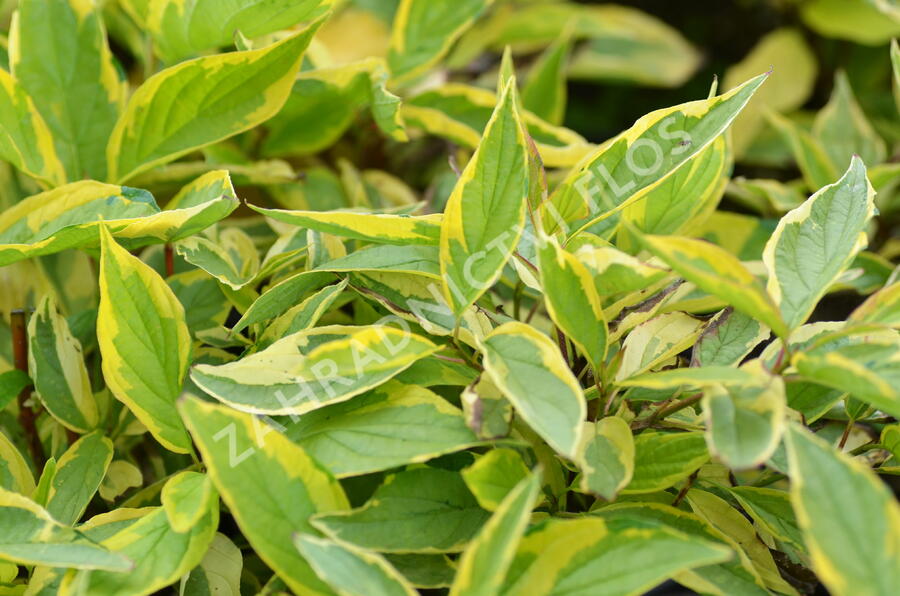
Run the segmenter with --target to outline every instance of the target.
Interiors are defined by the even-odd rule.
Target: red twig
[[[165,267],[166,277],[171,277],[174,273],[174,252],[173,248],[171,244],[164,244]]]
[[[19,420],[25,434],[30,452],[38,471],[42,469],[45,462],[44,452],[36,426],[34,410],[26,403],[31,394],[33,387],[29,385],[18,394]],[[18,309],[11,312],[11,327],[14,364],[17,369],[27,373],[28,369],[28,348],[27,331],[24,310]]]

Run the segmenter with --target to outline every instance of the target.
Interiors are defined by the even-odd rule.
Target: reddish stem
[[[567,365],[569,364],[569,359],[567,346],[566,337],[561,330],[557,327],[555,327],[555,331],[561,353]]]
[[[171,277],[174,273],[174,252],[173,248],[171,244],[164,244],[165,267],[166,277]]]
[[[45,457],[44,452],[36,426],[34,410],[26,404],[31,394],[33,388],[30,384],[18,394],[19,420],[25,434],[30,452],[38,471],[44,468]],[[15,368],[28,374],[28,348],[27,331],[24,310],[18,309],[11,312],[11,325],[13,354]]]

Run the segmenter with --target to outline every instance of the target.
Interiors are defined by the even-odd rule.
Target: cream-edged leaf
[[[474,20],[494,0],[401,0],[394,19],[388,59],[391,72],[396,79],[409,79],[420,75],[441,58],[448,50],[451,44],[471,25]]]
[[[11,163],[18,169],[40,181],[44,186],[56,186],[64,183],[66,176],[64,167],[56,152],[51,131],[25,90],[6,70],[0,68],[0,158]]]
[[[421,462],[443,454],[461,450],[478,443],[478,439],[467,426],[462,411],[425,388],[391,381],[371,391],[348,401],[325,407],[305,414],[293,423],[286,425],[285,435],[304,449],[334,475],[340,478],[386,470],[406,464]]]
[[[179,453],[191,452],[191,442],[175,407],[190,360],[192,347],[183,307],[162,278],[151,268],[117,244],[106,229],[101,228],[100,301],[97,325],[97,337],[101,353],[104,379],[115,397],[124,403],[164,447]]]
[[[586,404],[583,391],[553,342],[534,328],[519,322],[511,322],[498,327],[480,341],[486,371],[494,383],[527,423],[560,454],[571,459],[576,458],[581,439],[582,423],[586,415]]]
[[[781,313],[789,328],[793,329],[805,322],[820,299],[851,263],[858,252],[868,245],[866,228],[875,211],[873,189],[867,178],[865,166],[858,157],[854,157],[846,173],[836,182],[819,190],[802,205],[786,214],[781,220],[766,245],[763,257],[769,276],[767,287],[769,293],[780,307]]]
[[[296,547],[320,577],[341,594],[347,596],[415,596],[419,594],[398,571],[381,555],[351,545],[309,535],[298,535],[293,539]]]
[[[53,417],[66,427],[77,432],[88,432],[98,426],[100,414],[92,389],[80,342],[73,336],[66,320],[57,310],[56,302],[49,293],[41,301],[29,322],[29,371],[35,382],[35,389],[42,402]]]
[[[643,236],[643,241],[646,248],[669,265],[678,273],[704,291],[718,297],[739,311],[761,321],[782,337],[787,337],[787,328],[780,315],[777,307],[761,283],[737,258],[718,246],[704,241],[683,237]]]
[[[418,360],[435,352],[438,348],[428,340],[404,330],[384,325],[365,326],[326,326],[298,332],[278,340],[263,350],[222,365],[197,365],[191,372],[191,380],[206,392],[233,407],[248,412],[270,414],[300,414],[349,399],[383,383],[404,370]]]
[[[114,128],[107,147],[110,180],[122,181],[150,168],[171,161],[188,152],[252,128],[275,114],[286,100],[306,48],[322,21],[318,21],[306,29],[270,46],[257,50],[230,53],[198,58],[161,71],[149,79],[132,95],[126,108]],[[180,109],[172,109],[176,101]]]
[[[309,521],[312,514],[346,509],[348,504],[341,485],[324,470],[300,447],[292,443],[272,427],[250,415],[225,407],[189,398],[180,403],[180,410],[222,499],[230,510],[242,532],[261,559],[275,571],[294,592],[319,596],[331,596],[332,592],[319,578],[293,546],[292,539],[294,533],[316,533]]]
[[[564,226],[566,234],[570,236],[617,212],[640,198],[704,149],[727,128],[767,77],[764,73],[721,95],[655,111],[640,118],[631,128],[604,143],[557,187],[544,209],[544,221],[554,229]]]
[[[146,25],[155,42],[155,51],[169,63],[197,54],[202,51],[231,44],[236,31],[249,38],[257,38],[282,29],[288,29],[299,22],[311,20],[323,14],[332,4],[331,0],[303,0],[288,2],[281,0],[241,0],[225,3],[215,0],[150,0],[145,15]]]
[[[450,596],[490,596],[499,592],[503,579],[513,560],[517,545],[528,525],[532,508],[539,491],[539,474],[532,473],[523,479],[505,497],[496,511],[482,528],[478,535],[460,557],[458,572],[449,592]]]
[[[487,126],[478,148],[459,178],[447,202],[441,226],[440,243],[440,262],[445,296],[457,317],[492,285],[516,247],[525,223],[526,198],[529,190],[528,157],[525,138],[517,107],[515,81],[511,80],[507,85]]]
[[[543,246],[538,249],[540,279],[548,312],[561,331],[574,342],[597,371],[606,358],[608,331],[600,296],[590,270],[582,264],[576,256],[562,248],[553,238],[545,237]]]
[[[12,74],[34,101],[52,134],[56,152],[65,169],[67,180],[72,181],[84,178],[105,179],[107,171],[105,146],[125,100],[125,85],[116,69],[108,44],[100,8],[89,0],[27,0],[20,3],[11,37],[13,42],[10,52]]]
[[[887,487],[871,471],[805,430],[792,425],[787,432],[787,450],[791,479],[791,498],[805,543],[810,553],[813,568],[830,592],[838,596],[851,595],[888,595],[893,593],[900,580],[900,508]]]

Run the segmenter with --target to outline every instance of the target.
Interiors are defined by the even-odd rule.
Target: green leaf
[[[571,79],[591,81],[620,80],[632,81],[636,84],[658,87],[676,87],[688,79],[696,71],[702,60],[700,52],[674,28],[651,15],[627,6],[616,5],[580,6],[584,12],[575,15],[576,29],[585,28],[588,40],[574,55],[567,70]]]
[[[451,45],[493,1],[491,0],[402,0],[394,18],[388,61],[393,76],[397,79],[410,79],[423,73],[438,61],[449,49]]]
[[[737,486],[729,489],[730,493],[736,498],[743,509],[750,515],[754,522],[770,534],[798,549],[804,549],[803,540],[790,499],[790,495],[787,491],[768,488],[762,488],[750,486]]]
[[[453,360],[449,360],[440,355],[436,354],[417,361],[411,366],[395,377],[395,380],[406,385],[418,385],[422,387],[433,387],[437,385],[446,385],[460,387],[474,382],[478,374],[470,365]]]
[[[82,437],[72,444],[57,462],[56,473],[51,482],[47,500],[46,509],[54,519],[65,525],[72,525],[79,521],[104,478],[113,456],[113,443],[98,430]]]
[[[312,523],[327,534],[342,542],[349,542],[366,549],[395,553],[425,553],[458,552],[475,536],[489,517],[489,513],[479,507],[478,502],[469,490],[459,473],[441,469],[423,467],[410,469],[388,476],[364,506],[353,510],[317,516]]]
[[[893,335],[890,340],[883,338],[871,338],[864,343],[836,346],[825,345],[807,353],[797,352],[791,362],[804,377],[819,384],[848,393],[861,400],[870,403],[894,416],[900,416],[900,339]]]
[[[471,382],[463,391],[460,397],[467,425],[479,438],[489,440],[506,437],[510,434],[513,412],[512,404],[506,399],[498,388],[487,376],[481,375]]]
[[[446,555],[436,554],[388,554],[384,557],[417,588],[436,588],[449,587],[452,583],[455,572],[455,566]]]
[[[190,360],[191,343],[182,305],[156,272],[117,244],[106,229],[101,228],[100,301],[97,324],[97,338],[101,353],[104,379],[115,397],[126,405],[164,447],[178,453],[191,453],[191,442],[175,407]]]
[[[745,516],[722,498],[710,492],[694,488],[687,491],[686,501],[698,516],[729,537],[736,548],[745,553],[757,575],[761,578],[766,588],[782,594],[797,594],[794,589],[781,575],[770,550],[761,540],[756,529]]]
[[[394,314],[419,325],[429,333],[439,336],[448,336],[453,334],[459,322],[458,333],[461,340],[470,345],[475,344],[475,338],[481,336],[491,328],[488,319],[474,307],[467,308],[461,319],[457,319],[445,299],[440,286],[434,279],[419,275],[391,272],[363,272],[350,274],[350,286],[367,299],[375,301]]]
[[[655,111],[642,117],[629,129],[604,144],[558,186],[544,210],[544,221],[552,223],[554,228],[563,227],[569,237],[633,203],[705,148],[724,131],[767,77],[764,73],[722,95]]]
[[[77,432],[88,432],[99,424],[99,412],[92,390],[80,343],[72,334],[64,317],[58,313],[55,300],[49,293],[42,299],[28,324],[29,346],[28,354],[30,375],[35,381],[35,390],[47,410],[55,419],[68,428]]]
[[[541,596],[553,594],[570,594],[580,596],[610,596],[643,594],[677,573],[727,560],[731,553],[722,545],[661,526],[651,527],[625,519],[602,520],[595,517],[571,520],[553,520],[540,526],[522,539],[503,593],[512,596]]]
[[[764,114],[767,109],[785,113],[791,112],[805,104],[812,94],[816,83],[818,68],[816,56],[806,39],[803,31],[789,27],[781,27],[762,36],[743,59],[726,70],[723,83],[726,88],[736,85],[759,72],[768,69],[772,70],[769,82],[756,93],[756,99],[746,107],[735,121],[731,129],[737,157],[744,157],[765,126]]]
[[[160,499],[171,527],[177,532],[183,533],[189,531],[203,516],[209,509],[212,503],[216,503],[218,499],[214,486],[208,475],[190,471],[182,471],[170,478],[162,488]]]
[[[32,494],[35,490],[35,482],[33,474],[29,465],[17,447],[4,433],[0,431],[0,488],[26,495]]]
[[[560,454],[574,460],[581,440],[582,422],[586,415],[586,403],[581,387],[552,341],[532,327],[518,322],[510,322],[498,327],[479,342],[484,358],[485,369],[491,379],[527,423]]]
[[[449,592],[450,596],[488,596],[498,593],[507,571],[512,563],[517,545],[528,525],[532,508],[540,489],[540,475],[531,474],[518,483],[514,489],[506,496],[498,508],[460,557],[458,572]]]
[[[741,369],[752,373],[756,379],[752,384],[736,385],[714,385],[704,392],[702,404],[706,423],[706,438],[710,451],[732,469],[741,470],[758,466],[768,460],[780,443],[784,428],[787,407],[784,384],[781,377],[769,375],[757,359]]]
[[[625,493],[650,493],[670,487],[689,476],[709,460],[709,456],[703,434],[699,432],[667,433],[657,432],[643,432],[634,439],[635,455],[634,470],[631,482],[625,487]]]
[[[197,233],[230,214],[238,205],[237,200],[225,198],[215,199],[189,208],[160,212],[148,191],[90,181],[82,181],[69,184],[26,198],[0,215],[0,267],[26,258],[50,254],[71,248],[97,248],[101,242],[99,228],[103,226],[124,245],[133,249],[149,244],[168,242]]]
[[[0,488],[0,525],[4,530],[0,536],[0,558],[24,565],[41,565],[95,570],[106,569],[119,572],[127,572],[133,568],[129,559],[86,538],[80,533],[53,520],[49,513],[22,495]]]
[[[128,573],[117,573],[106,571],[93,572],[83,580],[87,593],[115,596],[138,596],[149,595],[175,582],[200,562],[213,538],[219,521],[218,499],[208,502],[208,508],[196,523],[184,533],[177,532],[170,526],[165,511],[161,508],[154,508],[151,512],[102,540],[102,545],[133,560],[136,566]]]
[[[509,43],[518,54],[536,52],[560,37],[567,27],[572,27],[574,39],[583,40],[569,65],[568,73],[571,78],[592,81],[627,81],[635,84],[656,87],[675,87],[684,82],[698,68],[701,58],[700,53],[675,29],[649,14],[631,7],[611,4],[593,5],[566,2],[558,3],[537,2],[516,6],[500,5],[486,25],[472,32],[470,36],[499,50]]]
[[[269,324],[256,342],[256,346],[260,349],[267,347],[277,340],[297,332],[313,328],[318,321],[335,303],[341,296],[347,285],[347,279],[336,284],[330,285],[313,294],[278,317]]]
[[[507,85],[487,126],[478,149],[472,157],[457,182],[445,208],[441,227],[440,248],[441,273],[444,284],[444,294],[457,318],[497,279],[519,240],[525,221],[525,207],[529,189],[528,158],[523,130],[516,105],[515,81],[511,80]]]
[[[891,43],[891,47],[890,51],[893,74],[893,88],[895,103],[897,107],[898,111],[900,111],[900,45],[895,38]]]
[[[231,306],[227,301],[220,288],[217,280],[201,270],[194,270],[169,276],[166,281],[185,310],[185,321],[192,335],[221,326],[226,322]]]
[[[146,21],[148,13],[149,13],[150,5],[154,0],[120,0],[119,3],[125,12],[133,19],[135,23],[142,27],[142,28],[146,26]]]
[[[50,485],[55,478],[57,466],[55,458],[51,457],[45,462],[38,482],[30,497],[34,502],[42,507],[46,507]]]
[[[422,337],[397,328],[384,325],[365,326],[326,326],[299,332],[277,341],[264,350],[244,357],[239,360],[216,366],[200,364],[191,370],[191,379],[204,391],[237,409],[254,413],[277,414],[300,414],[349,399],[379,385],[409,367],[412,363],[437,351],[438,347]]]
[[[575,251],[576,256],[592,272],[597,291],[605,298],[642,290],[663,279],[668,273],[660,267],[650,265],[611,246],[598,246],[584,245]]]
[[[490,90],[461,83],[449,83],[437,88],[425,91],[404,100],[402,113],[407,123],[423,129],[428,133],[445,138],[467,147],[475,148],[479,146],[485,129],[498,102],[497,96]],[[549,124],[526,110],[520,116],[534,142],[544,164],[548,167],[572,167],[593,148],[582,136],[569,129]]]
[[[216,533],[201,563],[182,578],[179,596],[209,595],[240,596],[240,583],[243,561],[240,549],[228,538],[220,533]]]
[[[839,70],[835,76],[834,88],[828,103],[817,115],[813,127],[813,132],[832,162],[838,169],[847,166],[852,156],[857,155],[864,163],[874,165],[883,162],[887,153],[884,142],[875,131],[857,102],[845,72]]]
[[[779,132],[785,143],[790,149],[807,185],[811,189],[817,189],[832,183],[838,178],[839,172],[836,165],[832,161],[825,149],[812,134],[798,124],[774,112],[766,112],[766,117],[775,130]]]
[[[45,186],[56,186],[64,183],[66,176],[64,167],[56,153],[52,133],[25,90],[6,70],[0,68],[0,157],[25,173],[37,179]]]
[[[331,593],[292,545],[293,533],[316,533],[308,519],[315,513],[345,509],[348,505],[341,486],[298,446],[294,445],[281,434],[248,414],[193,399],[185,399],[179,407],[219,493],[254,550],[296,593],[327,595]]]
[[[249,38],[257,38],[284,29],[289,29],[297,23],[314,19],[325,13],[331,3],[324,0],[303,0],[288,2],[281,0],[240,0],[223,4],[214,0],[152,0],[146,14],[147,28],[153,36],[157,53],[167,62],[171,63],[206,50],[231,44],[237,31]]]
[[[26,198],[11,209],[5,210],[0,217],[3,244],[27,244],[39,242],[62,232],[70,226],[102,220],[116,220],[138,218],[153,215],[159,211],[153,198],[147,191],[92,181],[83,181],[70,184]]]
[[[900,425],[894,423],[893,425],[885,426],[882,430],[880,438],[880,443],[891,453],[894,458],[898,458],[898,454],[900,454]]]
[[[681,237],[643,236],[644,246],[670,266],[679,274],[702,290],[718,297],[739,311],[761,321],[781,337],[786,337],[788,332],[776,305],[756,277],[736,258],[723,249],[704,241]]]
[[[0,374],[0,410],[2,410],[14,399],[15,399],[22,390],[32,384],[31,378],[23,371],[17,369],[13,369]]]
[[[724,135],[720,135],[705,149],[695,157],[681,166],[672,174],[652,189],[638,201],[632,203],[623,209],[622,218],[644,233],[659,234],[679,234],[690,230],[711,210],[717,205],[725,189],[733,163],[730,147]]]
[[[339,478],[386,470],[406,464],[422,462],[440,455],[462,450],[479,442],[466,425],[462,412],[437,395],[424,388],[391,381],[380,387],[346,402],[335,404],[307,413],[291,424],[287,425],[286,435],[305,450],[334,475]]]
[[[347,273],[357,271],[383,271],[409,273],[430,277],[436,280],[440,278],[439,248],[435,246],[428,246],[408,245],[404,246],[388,245],[375,245],[358,250],[347,255],[324,263],[317,266],[315,270],[342,273]]]
[[[310,292],[321,288],[334,280],[334,275],[324,272],[302,271],[283,280],[265,290],[251,305],[232,329],[231,333],[237,333],[249,326],[278,316],[288,310],[295,305],[298,298]]]
[[[12,73],[33,100],[52,133],[56,151],[65,169],[67,179],[72,181],[84,178],[105,179],[107,170],[105,147],[125,99],[125,87],[114,65],[99,9],[85,0],[26,0],[19,4],[18,16],[11,34]]]
[[[123,494],[130,488],[138,487],[142,485],[143,481],[143,476],[140,469],[136,467],[133,463],[123,459],[117,459],[109,464],[106,475],[102,479],[98,492],[104,500],[111,502]]]
[[[590,271],[579,260],[577,256],[560,247],[556,240],[550,237],[545,237],[543,246],[538,249],[540,279],[548,312],[561,331],[577,345],[579,349],[591,363],[595,371],[600,369],[606,358],[608,332],[600,296]]]
[[[819,384],[799,379],[786,383],[786,392],[788,407],[801,413],[809,423],[814,422],[829,412],[831,408],[845,396],[844,392]]]
[[[186,153],[252,128],[277,113],[286,100],[302,59],[303,53],[321,23],[317,22],[302,31],[263,49],[197,58],[164,70],[147,80],[131,97],[111,136],[107,149],[110,180],[123,181],[141,172],[173,160]],[[176,101],[179,107],[175,112],[171,109]]]
[[[608,501],[612,501],[621,489],[629,484],[633,476],[635,463],[635,441],[629,426],[622,418],[610,416],[593,423],[587,423],[586,441],[581,458],[581,477],[580,486],[583,491],[599,495]]]
[[[415,244],[428,245],[438,245],[443,214],[417,216],[370,213],[348,210],[326,211],[296,211],[276,209],[266,209],[250,205],[253,210],[279,221],[338,236],[376,243],[407,245]]]
[[[867,245],[866,227],[874,212],[874,191],[866,176],[866,169],[859,157],[854,157],[846,173],[836,182],[819,190],[802,205],[785,215],[767,243],[763,257],[769,276],[767,289],[780,308],[783,318],[792,330],[807,320],[820,299],[850,264],[857,253]]]
[[[837,595],[890,595],[900,583],[900,509],[887,486],[859,462],[836,451],[819,438],[792,425],[787,431],[787,449],[791,480],[791,498],[814,569],[831,594]]]
[[[238,290],[253,281],[259,270],[259,256],[253,241],[247,234],[236,228],[226,228],[217,234],[217,242],[201,236],[190,237],[179,241],[175,247],[178,254],[188,262],[202,269],[234,290]]]
[[[365,551],[346,543],[341,543],[308,535],[297,535],[294,540],[294,544],[320,577],[341,594],[347,596],[416,596],[418,593],[394,567],[379,554]]]
[[[769,337],[769,329],[753,317],[730,308],[720,312],[709,322],[692,350],[692,366],[731,366],[739,364],[756,346]]]
[[[872,294],[848,316],[848,321],[855,323],[874,323],[886,325],[896,328],[900,328],[900,282],[896,282]]]
[[[730,560],[720,563],[695,567],[690,570],[680,572],[673,578],[679,583],[698,592],[718,593],[753,596],[763,596],[770,593],[763,588],[763,582],[756,571],[751,560],[737,542],[705,520],[694,513],[659,503],[637,501],[616,503],[595,510],[592,514],[608,519],[624,518],[630,522],[640,522],[644,525],[674,530],[692,537],[723,544],[731,548],[737,556],[733,556]]]
[[[178,192],[166,205],[167,210],[188,208],[196,206],[221,197],[236,198],[236,193],[233,187],[230,175],[227,170],[212,170],[200,176],[188,184],[182,187]]]
[[[624,381],[630,377],[649,370],[681,352],[694,343],[701,330],[701,323],[696,319],[679,311],[660,315],[638,326],[629,333],[622,346],[621,364],[616,375],[616,382]]]
[[[741,176],[729,181],[729,190],[733,197],[751,208],[762,213],[783,213],[800,205],[805,199],[803,182],[797,180],[786,183],[777,180],[765,178],[758,178],[748,179]]]
[[[262,153],[267,156],[290,156],[314,154],[334,144],[351,127],[360,108],[369,106],[376,123],[384,133],[399,141],[407,140],[400,111],[400,99],[385,88],[387,74],[384,60],[373,57],[344,65],[301,72],[283,109],[266,124],[268,134],[262,146]]]
[[[751,385],[759,380],[757,376],[744,369],[718,365],[717,366],[674,368],[638,375],[617,383],[619,385],[625,387],[639,387],[656,390],[673,389],[684,387],[696,388],[717,385],[730,386]]]
[[[276,276],[297,265],[309,256],[311,241],[309,231],[301,229],[293,229],[282,235],[274,242],[265,254],[255,279],[260,280]]]
[[[805,23],[814,31],[826,37],[848,40],[867,45],[878,45],[886,43],[890,38],[900,35],[900,23],[888,17],[878,6],[878,0],[812,0],[803,4],[800,11],[800,15]]]
[[[530,472],[521,457],[516,451],[505,448],[495,448],[478,458],[475,463],[462,471],[464,481],[483,508],[489,511],[496,511],[504,499]]]
[[[531,67],[528,77],[522,89],[522,103],[527,110],[551,124],[559,126],[563,123],[567,99],[566,78],[566,70],[571,44],[569,36],[565,34],[548,46]]]

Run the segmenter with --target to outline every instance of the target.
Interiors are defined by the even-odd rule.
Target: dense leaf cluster
[[[891,0],[804,0],[797,17],[811,33],[783,27],[768,34],[702,98],[647,113],[618,135],[596,145],[566,126],[567,81],[614,81],[657,87],[679,87],[701,68],[702,54],[673,28],[640,10],[621,6],[521,0],[18,0],[0,4],[0,176],[0,595],[380,595],[447,594],[451,596],[638,595],[668,581],[711,595],[812,594],[893,596],[900,590],[900,510],[889,480],[900,471],[900,242],[894,223],[900,210],[900,45],[900,9]],[[859,77],[838,69],[825,107],[806,113],[819,65],[807,39],[812,34],[873,46],[882,58]],[[864,102],[853,91],[860,77],[867,81]]]

